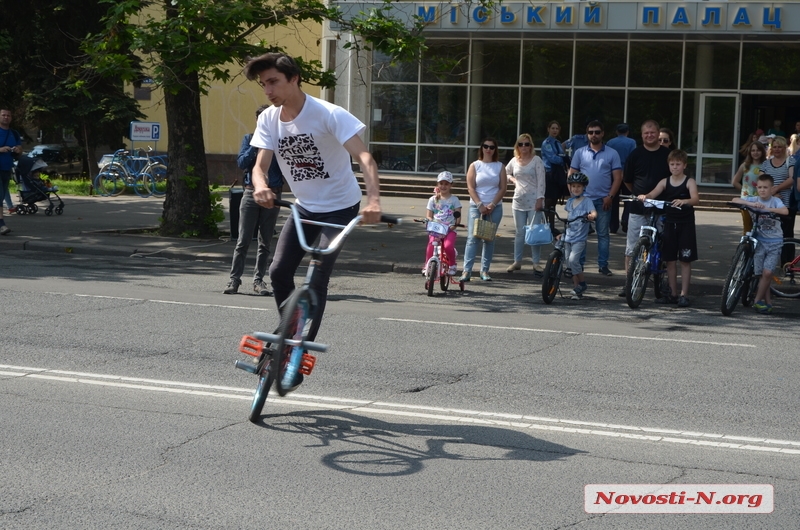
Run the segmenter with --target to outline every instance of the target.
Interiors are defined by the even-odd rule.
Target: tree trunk
[[[165,90],[165,105],[169,138],[168,147],[167,186],[160,233],[167,236],[183,235],[193,237],[214,237],[218,235],[216,223],[211,218],[211,209],[207,163],[204,144],[200,103],[200,89],[197,74],[189,73],[183,76],[182,82],[171,90]],[[175,71],[181,71],[181,65],[172,65]]]

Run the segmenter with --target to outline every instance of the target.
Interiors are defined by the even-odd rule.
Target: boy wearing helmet
[[[584,193],[589,180],[588,176],[581,172],[577,172],[567,176],[567,182],[571,197],[567,200],[565,208],[568,215],[569,223],[564,234],[558,237],[564,237],[565,247],[565,255],[567,259],[568,267],[572,270],[574,287],[571,294],[572,300],[580,300],[587,288],[580,259],[584,252],[589,233],[589,223],[577,221],[585,215],[589,222],[597,218],[597,214],[593,201],[586,199]]]

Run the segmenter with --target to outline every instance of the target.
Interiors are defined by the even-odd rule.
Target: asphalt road
[[[717,297],[699,297],[690,309],[664,308],[646,300],[636,312],[621,303],[615,287],[597,287],[581,302],[559,299],[545,307],[529,279],[469,283],[466,290],[427,298],[420,276],[349,272],[335,276],[320,339],[332,346],[297,393],[268,401],[261,425],[245,420],[256,378],[233,368],[239,337],[250,331],[270,331],[278,319],[272,298],[219,294],[228,277],[225,263],[71,256],[15,251],[0,254],[0,294],[5,327],[0,343],[1,445],[0,526],[6,528],[246,528],[266,525],[304,528],[791,528],[800,520],[800,434],[795,413],[800,391],[795,322],[800,308],[787,301],[782,312],[767,318],[739,308],[732,319],[720,316]],[[592,514],[583,509],[586,484],[769,484],[775,487],[772,514]]]

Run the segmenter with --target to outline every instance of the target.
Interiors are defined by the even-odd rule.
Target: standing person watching
[[[749,150],[744,161],[733,176],[732,183],[733,187],[740,190],[740,198],[744,199],[757,196],[757,182],[758,176],[762,173],[761,166],[766,161],[766,149],[759,141],[755,141],[750,144]],[[753,225],[752,217],[749,212],[745,210],[741,210],[743,225],[743,235],[751,230]]]
[[[609,226],[611,214],[612,199],[619,189],[622,183],[622,169],[618,153],[612,148],[606,146],[603,142],[604,131],[602,122],[596,120],[589,122],[586,129],[590,144],[579,149],[572,158],[569,175],[580,172],[588,176],[589,182],[584,195],[592,201],[598,214],[595,221],[598,244],[598,273],[608,276],[613,275],[608,265],[610,246]]]
[[[508,181],[515,185],[515,189],[512,204],[515,226],[514,253],[514,261],[506,272],[511,272],[521,269],[525,243],[525,228],[544,207],[545,187],[545,169],[541,158],[535,155],[532,138],[529,134],[524,133],[519,136],[514,151],[515,157],[507,164],[506,169]],[[533,245],[532,250],[532,255],[534,274],[540,274],[539,264],[542,245]]]
[[[788,210],[788,215],[781,215],[781,225],[784,238],[794,238],[794,229],[797,207],[792,197],[793,174],[794,170],[787,155],[787,143],[785,137],[779,136],[772,140],[771,149],[772,158],[765,160],[761,166],[761,171],[771,176],[774,183],[771,194],[779,197]],[[794,244],[785,244],[782,249],[779,266],[792,261],[794,257]]]
[[[21,141],[19,133],[9,127],[13,118],[11,110],[0,107],[0,201],[6,196],[11,178],[11,173],[13,166],[14,156],[21,154]],[[5,224],[2,211],[2,205],[0,205],[0,235],[6,235],[11,232],[10,228]]]
[[[674,134],[669,128],[663,127],[659,129],[659,139],[658,137],[659,144],[665,147],[671,151],[678,148],[675,144]]]
[[[641,126],[641,132],[643,144],[632,151],[627,160],[623,175],[624,184],[633,196],[648,195],[663,179],[669,178],[671,174],[668,159],[670,150],[659,143],[659,124],[654,120],[645,120]],[[629,204],[629,215],[625,254],[625,269],[627,272],[634,246],[639,238],[641,228],[647,220],[642,203],[634,202]],[[624,286],[619,296],[625,297]]]
[[[263,279],[266,275],[271,242],[280,209],[276,206],[272,208],[264,208],[257,203],[253,196],[255,189],[252,180],[252,172],[258,153],[258,148],[251,146],[252,133],[244,135],[237,160],[238,167],[244,171],[243,181],[244,191],[239,210],[238,238],[234,250],[229,282],[223,294],[236,294],[241,283],[241,277],[244,271],[245,261],[255,227],[258,227],[258,245],[253,280],[253,290],[255,294],[266,296],[272,295]],[[283,182],[283,176],[274,157],[268,171],[268,186],[278,200],[280,199]],[[270,106],[265,105],[256,110],[256,118]]]
[[[277,197],[268,184],[268,171],[274,155],[296,199],[295,203],[301,218],[344,226],[361,212],[363,223],[374,224],[381,220],[378,168],[360,136],[366,126],[343,108],[306,94],[301,87],[301,71],[294,59],[282,53],[267,53],[250,60],[243,70],[248,80],[258,80],[272,106],[260,114],[251,145],[259,149],[253,172],[254,198],[259,205],[270,209]],[[298,241],[297,230],[302,229],[308,242],[320,236],[319,246],[325,247],[339,234],[339,229],[310,225],[296,226],[290,215],[281,231],[270,270],[271,284],[279,311],[295,287],[294,276],[305,254]],[[318,331],[326,303],[329,282],[339,251],[322,257],[319,273],[311,286],[317,297],[318,306],[307,339],[313,341]],[[362,194],[351,165],[351,156],[358,162],[366,184],[367,205],[360,209]]]
[[[637,147],[636,141],[628,137],[629,131],[629,125],[626,123],[619,123],[616,128],[617,136],[608,141],[607,145],[618,152],[620,159],[620,163],[624,170],[627,159],[631,152]],[[621,224],[623,231],[627,232],[628,217],[627,202],[623,210],[622,221],[619,215],[620,192],[623,188],[622,185],[613,200],[610,227],[610,232],[616,234]]]
[[[499,225],[503,215],[502,200],[507,188],[507,181],[506,170],[502,163],[498,161],[498,146],[495,138],[485,138],[479,148],[478,159],[469,166],[467,173],[467,182],[470,199],[470,206],[467,231],[468,235],[465,251],[463,271],[459,281],[470,281],[477,250],[478,239],[473,234],[474,224],[479,217],[485,216],[491,221]],[[482,240],[482,250],[480,278],[484,281],[491,281],[489,270],[493,256],[495,241],[488,241]]]
[[[545,169],[545,208],[548,212],[554,209],[559,199],[563,197],[569,193],[567,188],[566,177],[568,163],[566,153],[561,143],[558,139],[561,128],[559,122],[551,121],[548,125],[548,135],[541,144],[541,156]],[[547,213],[548,220],[551,226],[551,230],[555,233],[554,218],[553,213]]]

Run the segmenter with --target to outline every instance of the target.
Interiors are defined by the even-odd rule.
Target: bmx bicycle
[[[441,223],[428,219],[414,219],[415,222],[425,223],[428,235],[433,238],[431,242],[433,249],[433,254],[430,259],[426,262],[425,269],[425,288],[429,297],[433,296],[435,283],[439,283],[440,287],[443,292],[447,292],[451,283],[458,283],[460,290],[464,292],[465,286],[465,282],[455,280],[449,272],[451,266],[456,264],[450,262],[443,248],[443,240],[447,235],[450,228],[447,224]],[[456,223],[454,227],[464,227],[464,225]]]
[[[299,212],[293,203],[276,199],[273,204],[290,208],[300,246],[311,255],[306,275],[302,285],[294,290],[281,307],[281,318],[279,326],[273,334],[258,332],[243,336],[239,346],[239,352],[254,357],[256,361],[236,360],[235,367],[259,376],[248,419],[255,424],[259,419],[269,391],[273,384],[281,397],[298,387],[301,376],[310,375],[317,359],[308,351],[321,352],[329,351],[327,345],[306,339],[313,320],[322,316],[316,314],[317,306],[316,294],[310,287],[318,273],[322,257],[333,253],[341,247],[347,237],[361,221],[362,216],[358,215],[346,225],[341,225],[301,219]],[[326,249],[309,245],[302,228],[303,224],[332,228],[341,230]],[[383,214],[380,221],[398,225],[402,219]]]
[[[666,264],[661,255],[661,233],[657,225],[663,224],[663,215],[658,212],[666,206],[675,207],[664,201],[648,199],[641,201],[635,196],[621,196],[621,200],[625,202],[643,202],[648,220],[641,228],[639,240],[634,244],[628,269],[626,273],[626,280],[624,289],[626,301],[630,308],[637,308],[642,302],[650,276],[653,276],[654,294],[657,299],[669,294],[670,290],[666,268]]]
[[[759,242],[755,236],[762,218],[780,219],[778,215],[741,204],[729,202],[727,205],[751,212],[753,216],[753,225],[751,230],[742,236],[732,259],[722,290],[721,311],[724,316],[731,316],[740,299],[743,306],[748,307],[753,304],[761,274],[756,274],[754,270],[754,254]],[[772,288],[773,292],[779,296],[784,296],[781,291],[789,291],[785,287],[783,288]],[[784,240],[799,242],[798,240]],[[796,296],[800,296],[799,291]],[[791,263],[786,265],[790,267]]]
[[[565,244],[563,233],[554,243],[555,248],[549,255],[543,272],[542,287],[542,295],[543,301],[547,304],[551,304],[560,288],[560,283],[564,270],[564,254]],[[569,224],[575,222],[589,222],[588,215],[584,215],[571,220],[562,217],[553,209],[545,210],[545,214],[551,214],[564,224],[564,234]]]

